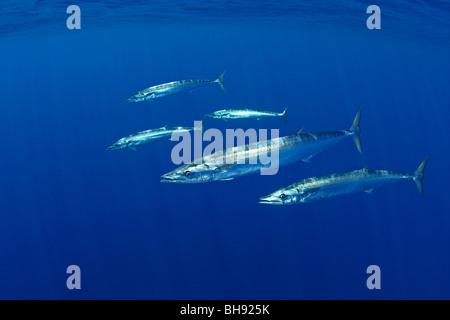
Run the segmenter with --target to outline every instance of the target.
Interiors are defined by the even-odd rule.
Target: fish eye
[[[186,171],[185,174],[185,176],[189,177],[191,174],[191,172],[190,171]]]
[[[286,198],[286,195],[285,194],[281,194],[280,197],[282,199]]]

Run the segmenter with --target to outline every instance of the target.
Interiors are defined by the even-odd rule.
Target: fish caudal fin
[[[362,109],[360,109],[354,120],[353,124],[349,131],[352,133],[355,144],[359,152],[362,153],[362,146],[360,138],[361,130],[360,125],[361,115]]]
[[[289,108],[288,106],[283,112],[281,115],[282,116],[285,123],[287,124],[288,122],[287,116],[287,112]]]
[[[227,92],[224,86],[224,76],[226,72],[225,70],[219,77],[216,81],[217,81],[217,82],[220,86],[224,92]]]
[[[424,171],[427,165],[428,161],[429,158],[426,158],[421,164],[417,170],[414,174],[414,180],[418,188],[421,195],[424,196],[423,184],[424,176]]]

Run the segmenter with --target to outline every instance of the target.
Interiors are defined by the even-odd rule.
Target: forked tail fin
[[[418,188],[421,195],[424,196],[423,184],[424,176],[424,171],[427,165],[428,161],[429,158],[426,158],[421,164],[417,170],[414,174],[414,180]]]
[[[217,82],[220,86],[224,92],[227,92],[224,86],[224,76],[226,72],[225,70],[219,77],[216,81],[217,81]]]
[[[362,109],[360,109],[354,120],[353,124],[349,131],[353,134],[353,139],[357,148],[360,153],[362,153],[362,146],[360,138],[361,130],[360,125],[361,115]]]
[[[283,119],[286,124],[288,123],[287,114],[287,112],[289,108],[288,106],[283,112],[281,115],[282,115]]]

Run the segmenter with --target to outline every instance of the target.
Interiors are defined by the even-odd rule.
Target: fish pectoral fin
[[[137,150],[130,145],[131,143],[132,142],[128,142],[126,145],[126,148],[136,151],[134,150]]]
[[[312,155],[302,160],[303,162],[307,163],[311,163],[311,159],[316,155]]]
[[[320,190],[320,188],[310,188],[312,189],[305,190],[304,193],[304,199],[305,201],[309,199],[312,195]],[[324,196],[320,197],[320,199],[324,198],[322,197]]]
[[[230,181],[234,180],[234,178],[231,178],[227,179],[220,179],[217,181]]]
[[[235,165],[233,164],[226,164],[219,166],[213,169],[216,171],[225,171]]]
[[[383,185],[379,184],[381,185],[378,185],[370,189],[366,190],[364,191],[369,194],[373,194],[375,190],[381,187]]]
[[[312,188],[310,190],[309,188],[306,192],[307,194],[311,194],[310,195],[315,193],[321,189],[322,188]]]

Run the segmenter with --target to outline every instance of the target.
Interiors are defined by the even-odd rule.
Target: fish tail
[[[424,196],[423,184],[424,176],[424,171],[427,165],[428,161],[429,158],[427,157],[421,164],[417,170],[414,174],[414,178],[413,178],[418,188],[421,195]]]
[[[287,108],[283,111],[282,115],[283,119],[286,124],[288,123],[287,114],[287,110],[288,112],[289,107],[285,107]]]
[[[353,135],[353,139],[357,148],[360,153],[362,153],[362,146],[360,138],[361,131],[360,124],[361,115],[362,109],[360,109],[354,120],[353,124],[349,131]]]
[[[224,92],[227,92],[224,86],[224,76],[226,72],[225,70],[219,77],[216,81],[217,81],[217,82],[220,86]]]

